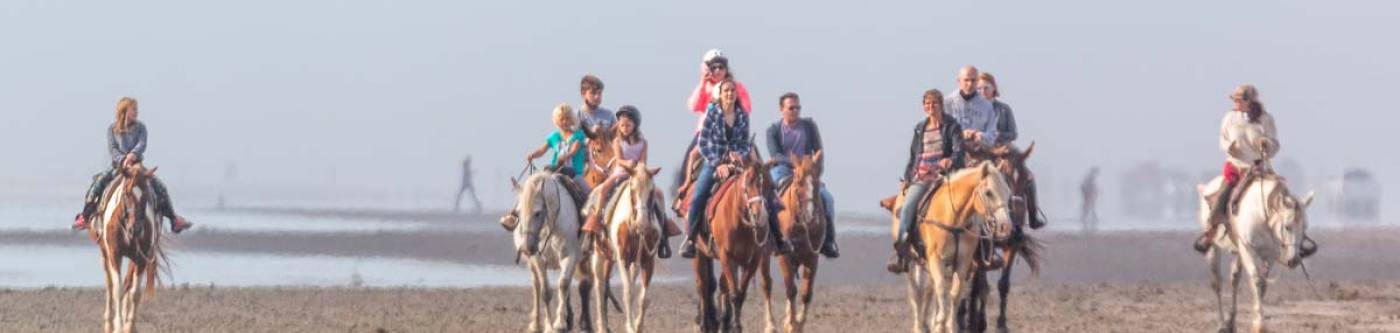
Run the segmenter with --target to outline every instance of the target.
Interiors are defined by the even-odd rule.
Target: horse
[[[989,297],[988,271],[1001,270],[997,287],[999,295],[999,311],[996,324],[998,332],[1009,332],[1006,313],[1011,284],[1012,270],[1016,259],[1020,258],[1030,267],[1032,276],[1038,276],[1040,271],[1040,256],[1043,246],[1039,241],[1024,231],[1029,215],[1039,213],[1034,211],[1039,209],[1026,206],[1032,179],[1026,168],[1026,162],[1034,151],[1035,145],[1033,141],[1026,149],[1020,152],[1004,147],[987,154],[970,153],[973,158],[991,161],[999,172],[1007,179],[1014,196],[1011,202],[1011,213],[1014,224],[1009,226],[1000,226],[992,229],[998,231],[991,245],[1001,252],[1002,262],[995,263],[995,267],[983,267],[975,274],[971,292],[964,305],[966,317],[961,319],[964,327],[973,332],[984,332],[986,328],[986,307]]]
[[[783,204],[783,208],[779,213],[779,228],[794,249],[791,253],[779,256],[779,265],[785,282],[787,302],[784,332],[803,332],[814,291],[814,284],[819,262],[818,250],[825,237],[826,222],[824,211],[830,207],[818,207],[821,202],[818,192],[821,184],[818,167],[822,152],[818,151],[807,158],[792,157],[788,158],[793,164],[793,174],[786,189],[779,194],[779,199]],[[798,279],[802,280],[800,311],[798,299]]]
[[[1302,200],[1292,195],[1281,178],[1274,175],[1264,175],[1238,186],[1247,186],[1239,200],[1237,213],[1233,214],[1223,228],[1218,228],[1206,257],[1212,276],[1211,287],[1216,297],[1220,323],[1219,332],[1234,332],[1237,307],[1237,296],[1242,273],[1248,274],[1253,295],[1253,311],[1252,332],[1264,332],[1262,303],[1265,296],[1271,272],[1275,264],[1282,264],[1291,269],[1301,264],[1304,256],[1311,251],[1305,244],[1308,223],[1305,210],[1312,203],[1313,195],[1310,191]],[[1198,185],[1197,191],[1201,193],[1198,219],[1203,228],[1207,228],[1212,217],[1211,202],[1207,199],[1208,189],[1218,189],[1223,180],[1218,177],[1206,184]],[[1230,278],[1232,288],[1228,312],[1222,294],[1221,259],[1226,252],[1234,255]]]
[[[700,253],[693,262],[696,273],[696,284],[700,302],[696,321],[701,332],[742,332],[742,307],[753,277],[759,274],[764,296],[765,331],[775,331],[771,302],[771,276],[768,269],[770,257],[774,251],[766,225],[768,218],[763,192],[770,186],[765,164],[750,162],[759,160],[752,152],[747,161],[736,162],[734,171],[729,178],[720,179],[706,209],[712,246],[702,238],[697,239],[697,248]],[[720,278],[716,281],[713,264],[716,260],[720,263]]]
[[[1010,187],[991,162],[983,162],[977,166],[952,173],[938,190],[927,198],[929,206],[917,228],[922,244],[922,261],[914,260],[915,268],[908,272],[909,301],[914,312],[913,332],[927,332],[930,328],[939,332],[953,332],[957,329],[959,306],[968,283],[976,272],[974,255],[984,237],[989,237],[988,223],[1009,224],[1011,220],[1008,202],[1012,195]],[[893,199],[882,200],[880,205],[892,213],[894,224],[893,231],[896,236],[899,231],[898,207],[906,202],[902,191]],[[935,311],[932,317],[927,313],[931,310]]]
[[[624,298],[622,311],[625,315],[627,332],[642,332],[648,304],[647,294],[653,277],[662,230],[657,225],[658,218],[649,204],[659,194],[652,179],[661,169],[648,169],[645,163],[639,163],[632,169],[630,178],[616,187],[611,203],[593,203],[615,208],[599,210],[599,214],[603,214],[607,228],[593,257],[594,288],[597,311],[596,326],[605,331],[608,326],[605,300],[613,264],[619,265]],[[635,298],[632,290],[634,281],[639,283]]]
[[[583,174],[584,181],[590,189],[595,188],[606,180],[610,174],[612,164],[614,157],[612,145],[614,134],[614,130],[610,128],[594,133],[594,137],[588,139],[586,147],[589,155],[586,170],[580,170]]]
[[[532,274],[532,303],[528,332],[566,332],[572,328],[573,313],[569,305],[571,284],[575,279],[579,280],[582,316],[580,322],[582,331],[591,331],[591,327],[588,303],[589,299],[590,277],[586,254],[582,250],[579,230],[581,222],[576,202],[561,182],[559,174],[549,171],[540,171],[532,174],[522,184],[512,179],[512,186],[517,195],[514,212],[518,213],[513,231],[514,250],[523,255]],[[550,291],[547,270],[560,270],[556,290]],[[550,292],[554,292],[559,303],[552,315],[547,308],[551,300]]]
[[[148,169],[139,164],[117,168],[118,175],[111,181],[112,185],[101,199],[101,214],[89,230],[89,236],[99,246],[105,275],[107,296],[104,314],[104,332],[135,332],[138,307],[144,302],[143,293],[154,295],[159,279],[160,271],[167,268],[160,227],[161,223],[154,193],[147,184],[154,175],[156,168]],[[127,261],[127,269],[122,271],[123,260]]]

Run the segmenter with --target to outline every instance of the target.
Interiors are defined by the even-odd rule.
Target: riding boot
[[[834,223],[834,219],[828,218],[826,225],[826,230],[824,240],[819,252],[824,256],[828,258],[839,258],[840,254],[836,241],[836,237]]]
[[[88,217],[92,216],[95,212],[102,194],[115,175],[113,169],[94,175],[93,181],[84,197],[84,205],[81,211],[76,217],[71,229],[77,230],[88,229]]]
[[[1026,190],[1027,216],[1029,220],[1029,224],[1032,229],[1040,229],[1046,225],[1043,214],[1039,208],[1037,196],[1037,188],[1033,178],[1027,185]]]
[[[697,237],[697,233],[699,230],[699,218],[689,218],[688,229],[685,240],[681,246],[681,256],[685,258],[694,258],[696,250],[694,243]]]
[[[156,196],[158,213],[163,217],[171,220],[171,231],[176,234],[192,227],[194,223],[188,221],[174,212],[172,201],[164,184],[157,178],[152,177],[149,182],[150,187]]]
[[[1197,252],[1206,253],[1210,246],[1211,241],[1214,236],[1219,225],[1228,221],[1227,206],[1230,200],[1231,194],[1235,185],[1225,182],[1222,186],[1213,206],[1211,208],[1211,213],[1208,218],[1208,225],[1207,229],[1196,241],[1192,246]]]
[[[519,218],[518,215],[518,211],[512,210],[501,217],[499,221],[500,225],[508,232],[513,232],[517,226]]]
[[[775,208],[770,208],[770,213],[768,217],[768,229],[774,243],[774,249],[777,254],[787,254],[791,252],[791,247],[785,240],[779,229],[778,219]]]

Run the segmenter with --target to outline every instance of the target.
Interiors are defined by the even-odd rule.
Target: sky
[[[579,105],[578,78],[591,72],[605,81],[604,106],[636,105],[643,114],[642,130],[651,141],[651,164],[674,169],[696,122],[684,102],[698,80],[700,57],[710,48],[723,48],[737,77],[752,92],[756,130],[777,120],[777,96],[790,91],[802,94],[803,113],[819,123],[827,149],[827,181],[842,211],[877,213],[876,200],[893,192],[906,158],[911,128],[921,118],[920,93],[931,88],[954,92],[957,68],[970,64],[997,75],[1003,97],[1015,109],[1022,144],[1037,143],[1032,163],[1055,215],[1070,212],[1078,180],[1089,166],[1103,166],[1105,191],[1117,194],[1116,176],[1147,160],[1195,175],[1218,169],[1224,157],[1214,141],[1233,86],[1253,83],[1278,124],[1283,158],[1295,160],[1311,183],[1320,183],[1349,167],[1369,168],[1388,189],[1400,188],[1398,161],[1383,135],[1397,128],[1386,96],[1395,91],[1400,45],[1389,41],[1400,28],[1400,3],[1382,1],[1168,2],[1090,1],[892,1],[530,2],[506,1],[247,1],[216,3],[180,1],[18,1],[0,2],[0,142],[7,143],[0,164],[0,188],[79,194],[91,175],[105,167],[104,134],[119,96],[136,96],[151,136],[148,159],[177,194],[237,187],[248,193],[383,193],[448,197],[457,186],[460,159],[473,155],[481,194],[489,206],[505,206],[507,180],[552,129],[549,110],[560,101]]]

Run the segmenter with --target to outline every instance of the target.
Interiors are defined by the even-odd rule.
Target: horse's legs
[[[764,298],[763,301],[765,325],[765,332],[772,333],[777,331],[777,327],[775,323],[772,304],[772,278],[769,266],[770,257],[765,254],[761,254],[755,269],[757,269],[759,274],[761,286]]]
[[[796,276],[796,268],[791,255],[787,255],[779,257],[779,265],[784,281],[786,301],[786,314],[784,328],[786,332],[799,332],[796,327],[797,321],[797,296],[798,294]]]
[[[106,260],[106,270],[108,289],[108,305],[109,311],[106,312],[107,321],[105,325],[108,332],[117,332],[123,328],[123,315],[125,309],[123,305],[124,291],[121,274],[121,257],[112,250]]]
[[[1212,248],[1206,253],[1206,257],[1211,275],[1210,287],[1217,301],[1217,311],[1219,322],[1218,331],[1222,333],[1228,332],[1229,323],[1227,321],[1224,301],[1222,292],[1221,257],[1220,249]]]
[[[999,312],[997,320],[997,326],[998,332],[1003,333],[1009,331],[1007,320],[1007,309],[1009,301],[1008,299],[1011,289],[1011,281],[1014,261],[1019,252],[1017,251],[1009,251],[1006,259],[1006,263],[1003,267],[999,277],[998,287],[999,301]]]
[[[923,307],[925,298],[924,296],[926,291],[921,282],[921,270],[917,266],[905,272],[907,291],[907,299],[910,305],[912,313],[913,323],[911,330],[912,333],[921,333],[927,331],[925,310],[923,312]]]
[[[128,273],[127,277],[128,291],[127,289],[126,319],[124,331],[129,332],[135,332],[135,328],[137,316],[138,308],[140,306],[143,286],[142,278],[149,267],[144,263],[137,260],[132,260],[128,265]]]
[[[578,282],[577,291],[580,300],[579,304],[580,312],[577,322],[580,332],[593,332],[593,313],[594,309],[590,306],[592,299],[594,283],[590,263],[580,260],[579,266],[589,265],[590,272],[586,272]]]
[[[633,296],[632,291],[632,285],[637,273],[637,265],[631,262],[625,261],[620,250],[615,252],[615,257],[617,261],[619,269],[621,283],[623,291],[623,305],[624,323],[626,327],[626,331],[635,333],[636,329],[633,324],[632,305]]]
[[[969,295],[960,302],[960,324],[968,330],[975,332],[985,332],[985,306],[990,290],[990,286],[987,281],[989,273],[979,270],[972,271],[971,290]]]
[[[941,263],[939,263],[935,254],[930,256],[930,258],[926,263],[930,282],[932,287],[932,300],[931,305],[933,313],[931,320],[930,328],[935,332],[944,332],[945,327],[944,323],[949,312],[950,305],[946,303],[946,293],[945,289],[948,282],[942,272]]]
[[[809,309],[814,296],[814,292],[815,280],[819,261],[816,257],[811,257],[803,275],[806,277],[803,282],[803,288],[801,292],[802,302],[801,310],[798,314],[797,322],[798,324],[798,332],[802,331],[805,326]]]
[[[1265,331],[1264,323],[1263,302],[1266,290],[1268,269],[1267,263],[1262,269],[1253,265],[1245,264],[1245,268],[1249,276],[1251,289],[1253,296],[1253,307],[1254,313],[1251,332],[1256,333],[1261,333]]]
[[[715,282],[712,259],[702,256],[698,256],[692,260],[694,270],[696,274],[696,285],[699,301],[696,322],[701,332],[710,332],[715,330],[717,324],[715,315],[716,311],[714,302]]]
[[[640,289],[638,297],[639,306],[637,310],[637,315],[635,324],[637,332],[643,332],[646,314],[646,310],[648,306],[648,299],[647,295],[653,276],[655,269],[655,258],[650,256],[644,256],[641,262],[641,272]]]
[[[949,318],[945,322],[946,332],[958,332],[961,327],[956,319],[959,318],[959,309],[956,305],[962,302],[964,294],[967,288],[964,282],[968,276],[972,273],[970,270],[964,271],[954,268],[954,269],[947,296],[949,307],[951,314],[944,318]]]
[[[547,291],[547,287],[543,273],[534,258],[529,259],[529,267],[531,271],[532,295],[532,304],[529,318],[530,322],[527,329],[528,332],[536,333],[541,332],[542,328],[541,326],[546,318],[542,318],[542,309],[548,305],[544,298]]]
[[[1230,281],[1232,286],[1231,293],[1230,309],[1228,315],[1227,325],[1229,332],[1233,332],[1235,328],[1235,323],[1238,310],[1237,303],[1239,287],[1239,284],[1241,280],[1243,261],[1242,257],[1244,253],[1240,251],[1234,260],[1230,274],[1231,276]]]
[[[558,301],[553,319],[552,330],[556,332],[567,332],[570,328],[570,318],[566,318],[572,316],[572,309],[570,306],[570,291],[577,258],[561,258],[559,263],[561,268],[560,274],[557,278],[558,287],[557,288]]]
[[[611,275],[611,265],[609,259],[595,252],[595,254],[592,258],[594,278],[593,281],[593,299],[596,312],[594,313],[595,329],[602,332],[610,332],[607,317],[607,308],[608,302],[606,293]]]

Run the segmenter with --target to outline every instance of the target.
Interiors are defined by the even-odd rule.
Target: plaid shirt
[[[735,110],[735,119],[734,126],[730,127],[725,124],[723,112],[717,104],[711,103],[706,111],[706,116],[698,142],[701,153],[710,165],[718,165],[728,153],[733,152],[743,155],[748,155],[751,144],[749,134],[749,119],[748,114],[739,110]]]

